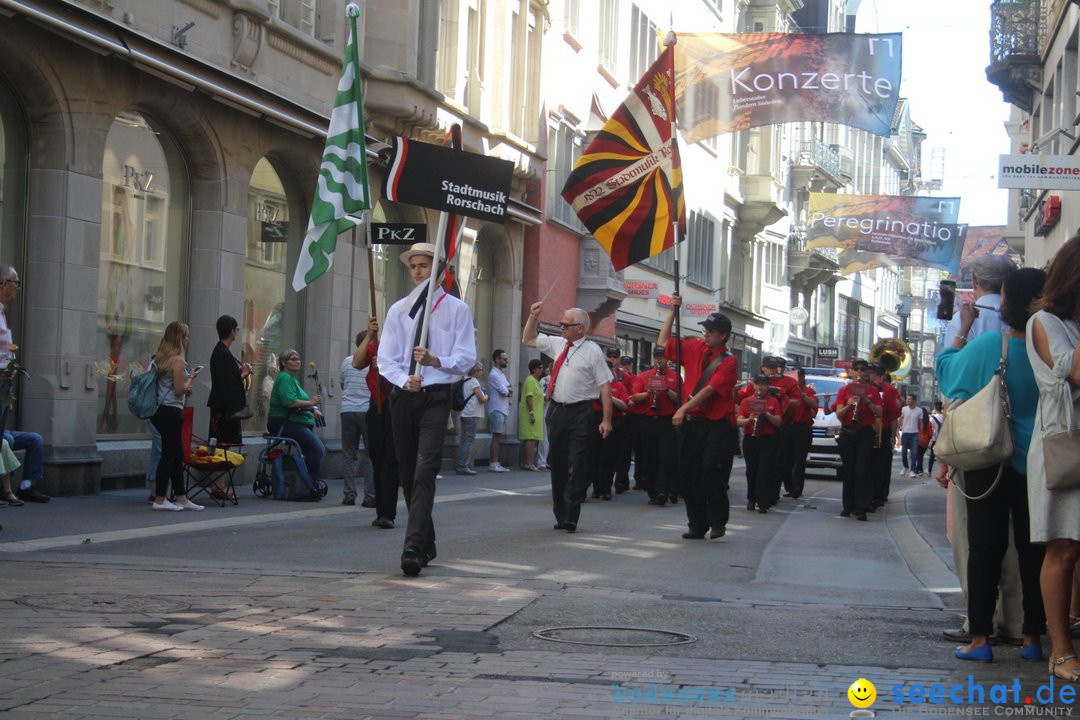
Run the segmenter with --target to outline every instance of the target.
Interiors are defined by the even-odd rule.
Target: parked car
[[[806,383],[814,389],[819,401],[818,411],[814,421],[812,442],[806,465],[808,469],[827,469],[833,471],[839,480],[841,465],[838,440],[841,424],[835,413],[828,410],[835,400],[839,388],[847,384],[847,380],[837,376],[813,375],[807,373]]]

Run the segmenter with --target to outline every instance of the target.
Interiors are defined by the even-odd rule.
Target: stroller
[[[319,501],[328,494],[328,486],[321,479],[313,483],[310,478],[299,443],[291,438],[283,436],[279,433],[275,435],[267,433],[262,436],[267,443],[259,456],[259,463],[253,485],[253,493],[260,497],[272,497],[276,500]]]

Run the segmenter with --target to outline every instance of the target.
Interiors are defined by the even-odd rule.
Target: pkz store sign
[[[371,222],[371,242],[375,244],[410,245],[427,241],[426,224],[388,223],[381,223]]]

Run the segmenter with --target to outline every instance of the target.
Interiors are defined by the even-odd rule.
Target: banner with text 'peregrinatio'
[[[765,125],[798,121],[821,121],[853,126],[877,135],[888,136],[900,93],[902,34],[857,34],[841,33],[816,35],[773,33],[735,34],[705,33],[679,33],[676,40],[675,69],[679,126],[688,142]]]
[[[953,272],[958,271],[966,226],[957,225],[960,198],[868,195],[843,195],[828,193],[811,193],[809,198],[806,233],[808,248],[840,248],[841,273],[847,274],[879,265],[919,265],[937,267]]]

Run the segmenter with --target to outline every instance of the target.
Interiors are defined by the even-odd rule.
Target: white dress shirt
[[[1003,330],[1007,328],[1000,312],[1001,295],[992,293],[983,296],[974,302],[979,311],[979,315],[975,319],[969,331],[967,339],[969,341],[984,333]],[[959,331],[961,319],[958,308],[946,328],[944,339],[944,347],[951,347],[954,338]]]
[[[611,382],[613,373],[608,366],[603,349],[596,342],[583,338],[572,343],[554,381],[553,401],[564,404],[571,404],[587,400],[597,400],[600,395],[600,387]],[[536,342],[537,349],[557,360],[566,345],[566,341],[561,337],[538,334]]]
[[[422,377],[422,386],[453,383],[469,372],[476,364],[475,331],[470,309],[465,303],[438,287],[435,292],[429,326],[427,347],[430,353],[438,358],[441,368],[417,365],[416,373]],[[394,385],[402,389],[408,380],[416,329],[424,310],[422,306],[412,319],[408,314],[425,286],[422,282],[409,295],[393,304],[387,312],[378,349],[378,365],[381,375]]]
[[[500,412],[505,415],[509,415],[509,401],[510,385],[504,373],[498,367],[492,367],[488,374],[489,398],[487,405],[487,413]]]

